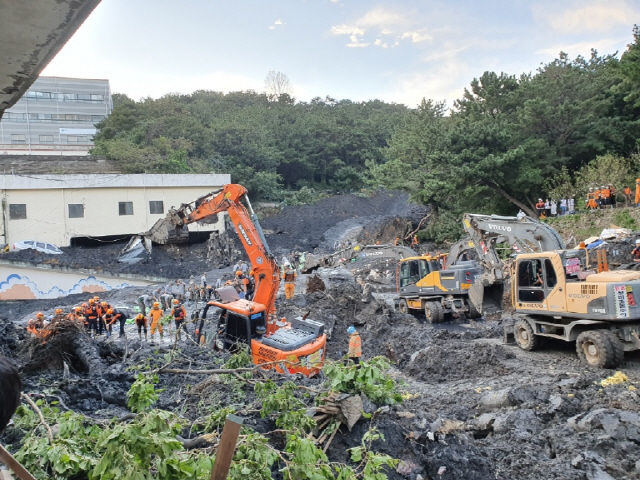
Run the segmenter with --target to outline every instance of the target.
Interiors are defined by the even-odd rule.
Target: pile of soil
[[[260,220],[269,244],[274,252],[307,251],[332,251],[335,242],[350,240],[365,243],[374,243],[379,240],[383,243],[393,242],[396,237],[405,233],[412,225],[416,225],[427,213],[427,207],[410,203],[407,193],[382,191],[371,197],[351,195],[339,195],[323,199],[314,204],[298,206],[286,206],[279,214]]]

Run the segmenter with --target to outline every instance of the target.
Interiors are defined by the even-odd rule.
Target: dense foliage
[[[315,404],[306,387],[301,387],[283,377],[276,380],[254,381],[250,372],[247,376],[220,375],[241,383],[239,405],[207,404],[208,414],[193,421],[188,419],[185,412],[172,412],[152,408],[162,390],[157,390],[158,374],[139,373],[127,396],[130,409],[138,414],[111,420],[98,420],[69,411],[61,413],[56,406],[37,400],[36,405],[50,429],[30,407],[20,406],[14,418],[15,426],[24,436],[15,457],[39,479],[72,480],[83,478],[89,479],[152,480],[209,479],[215,459],[208,448],[186,450],[180,436],[195,433],[215,444],[220,437],[227,415],[237,412],[244,402],[244,415],[254,412],[252,403],[246,399],[246,390],[252,385],[261,406],[260,416],[274,422],[275,431],[262,434],[247,427],[242,428],[228,479],[233,480],[271,480],[275,477],[290,480],[386,480],[388,469],[397,467],[397,460],[373,450],[373,442],[385,440],[373,425],[363,436],[359,446],[350,449],[351,464],[331,462],[324,450],[316,444],[310,434],[317,426],[307,410]],[[328,378],[318,389],[318,399],[327,393],[345,387],[345,392],[371,394],[370,399],[379,405],[403,401],[395,382],[386,372],[390,366],[379,357],[362,363],[360,373],[354,376],[355,366],[330,362]],[[225,368],[244,367],[252,363],[247,354],[232,355]],[[339,421],[328,423],[321,433],[339,429]]]
[[[613,55],[600,56],[594,51],[589,59],[578,57],[572,61],[563,53],[554,61],[541,67],[533,74],[511,75],[488,72],[475,79],[449,112],[442,103],[425,100],[395,133],[381,163],[370,162],[369,166],[377,182],[385,186],[409,191],[414,199],[431,205],[445,219],[459,216],[461,212],[514,214],[520,209],[534,217],[536,199],[551,193],[559,194],[558,186],[564,186],[563,195],[579,197],[591,186],[588,182],[611,183],[619,189],[639,172],[637,162],[627,159],[637,150],[640,137],[640,104],[637,93],[640,85],[639,65],[640,29],[634,28],[634,41],[620,59]],[[438,239],[451,238],[450,222],[431,222],[431,236]],[[602,176],[592,174],[606,164],[626,165],[626,169]],[[583,168],[600,156],[607,156],[588,168]]]
[[[381,148],[386,146],[395,125],[402,121],[409,111],[405,106],[375,101],[357,103],[346,100],[338,101],[328,98],[296,103],[288,96],[280,96],[278,101],[271,101],[268,95],[249,91],[225,94],[211,91],[197,91],[189,95],[170,94],[156,100],[148,99],[136,102],[123,95],[114,95],[114,111],[101,125],[94,152],[119,162],[124,170],[130,173],[157,172],[161,173],[218,172],[232,174],[232,182],[244,184],[255,198],[280,198],[282,188],[293,189],[318,185],[340,191],[358,189],[364,185],[364,174],[366,161],[383,162]]]
[[[531,73],[516,75],[488,71],[476,78],[450,108],[442,102],[426,99],[414,109],[381,101],[357,102],[316,98],[309,102],[297,102],[287,94],[273,95],[248,91],[225,94],[211,91],[197,91],[190,95],[172,95],[136,102],[122,95],[114,95],[114,112],[101,124],[94,152],[119,161],[127,172],[196,172],[213,171],[231,173],[232,181],[246,185],[254,198],[284,199],[283,190],[316,188],[346,191],[369,185],[407,190],[414,200],[431,205],[441,221],[432,221],[427,235],[438,240],[455,237],[461,212],[516,214],[518,208],[533,216],[537,198],[563,191],[570,196],[581,196],[592,176],[583,168],[600,156],[622,159],[627,169],[608,178],[598,178],[598,182],[623,182],[639,173],[636,161],[627,160],[637,151],[640,132],[640,28],[633,29],[633,41],[622,55],[600,55],[594,50],[589,58],[570,59],[565,53]]]

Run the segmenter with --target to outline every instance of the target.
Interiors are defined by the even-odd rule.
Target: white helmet
[[[640,239],[636,239],[635,244],[636,242],[636,245],[640,244]]]

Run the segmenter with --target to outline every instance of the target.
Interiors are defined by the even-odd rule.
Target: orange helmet
[[[113,314],[113,310],[112,309],[108,309],[106,313],[109,314]]]
[[[106,306],[108,305],[106,301],[102,301],[101,304],[101,306]]]
[[[93,299],[89,299],[89,304],[91,305],[95,304],[95,300],[92,298]]]
[[[179,302],[179,300],[177,299],[173,299],[172,303],[174,304],[178,304]]]
[[[153,305],[154,308],[158,308],[160,307],[160,303],[158,302],[154,302]]]
[[[42,312],[38,312],[36,315],[36,317],[37,319],[44,318],[44,314]]]
[[[254,275],[254,271],[252,268],[249,272],[250,275]]]
[[[96,295],[92,298],[97,301],[98,301],[100,297]]]
[[[62,314],[63,312],[64,311],[60,308],[58,308],[55,310],[55,314]]]
[[[82,307],[80,306],[76,306],[75,309],[76,312],[80,312],[82,309]]]
[[[138,313],[136,317],[136,319],[143,319],[144,317],[145,316],[141,313]]]
[[[240,270],[239,270],[235,272],[236,276],[238,276],[242,275],[242,271]]]

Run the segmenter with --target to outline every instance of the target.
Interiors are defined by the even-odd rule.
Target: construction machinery
[[[433,323],[441,322],[454,313],[464,313],[469,318],[476,318],[481,315],[469,300],[468,290],[479,277],[481,272],[480,267],[476,263],[471,261],[463,262],[446,269],[446,254],[444,255],[428,255],[408,257],[400,260],[397,268],[396,277],[398,295],[397,308],[403,313],[415,313],[419,311],[423,311],[428,322]]]
[[[232,222],[250,260],[255,286],[255,292],[252,300],[240,299],[233,289],[219,291],[221,300],[208,302],[200,316],[202,320],[197,330],[198,341],[205,341],[219,348],[234,350],[247,347],[252,355],[253,362],[280,372],[299,373],[310,376],[318,373],[322,367],[325,355],[326,337],[323,324],[312,320],[300,318],[290,322],[276,316],[275,300],[280,284],[279,267],[268,246],[260,225],[247,196],[247,191],[242,185],[228,184],[221,188],[177,209],[171,209],[165,218],[159,221],[147,232],[131,240],[130,245],[140,244],[140,238],[162,244],[183,239],[186,226],[191,223],[206,221],[222,212],[226,212]],[[214,338],[203,339],[204,319],[216,322],[209,331]]]
[[[508,257],[512,252],[516,254],[561,250],[565,250],[565,243],[555,229],[548,225],[528,216],[522,215],[516,217],[492,215],[483,215],[464,213],[463,224],[467,237],[452,245],[447,260],[447,268],[451,268],[462,261],[468,261],[472,252],[481,268],[481,274],[473,286],[467,290],[471,302],[481,315],[487,308],[501,309],[505,281],[509,270],[505,271],[504,264],[499,252],[500,247],[508,252],[504,257]]]
[[[511,292],[516,322],[512,330],[516,343],[524,350],[535,350],[544,336],[570,342],[575,341],[578,355],[588,366],[603,368],[614,368],[623,361],[624,352],[640,349],[638,337],[640,333],[640,272],[625,270],[608,271],[604,252],[598,257],[599,272],[582,270],[579,251],[561,251],[523,254],[518,255],[511,267]]]
[[[467,237],[453,245],[448,254],[422,256],[405,258],[400,261],[397,274],[398,307],[400,311],[411,313],[423,310],[428,322],[440,322],[452,313],[463,313],[470,318],[477,318],[490,306],[497,310],[501,308],[505,275],[503,262],[498,253],[498,244],[504,244],[517,253],[565,249],[564,242],[553,228],[527,216],[514,217],[478,215],[466,213],[462,218]]]

